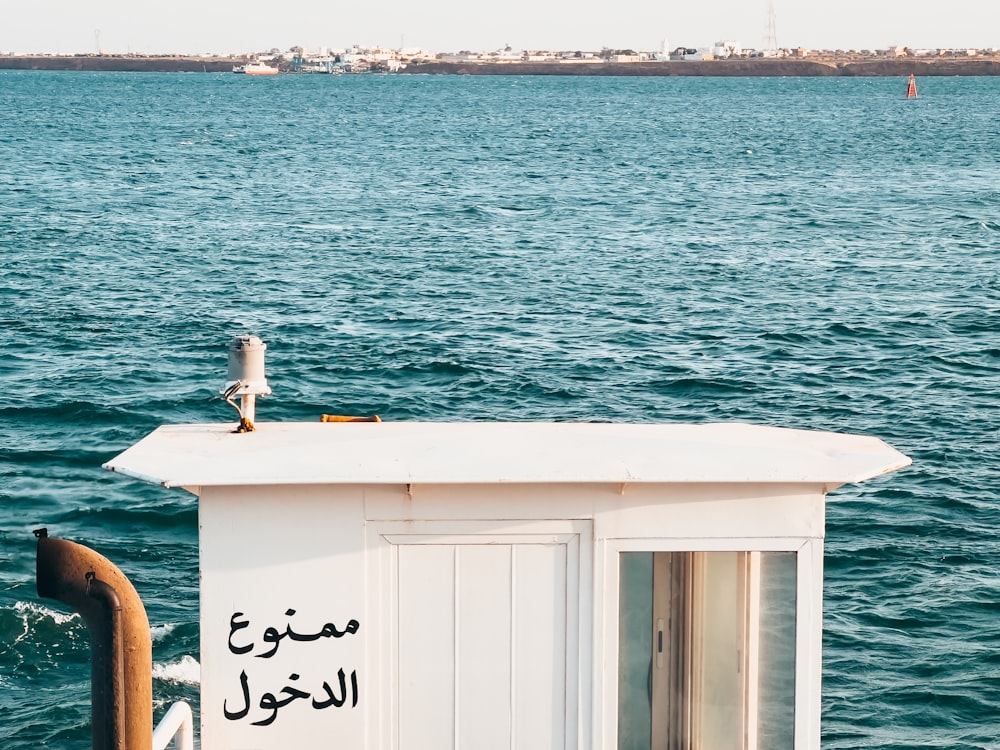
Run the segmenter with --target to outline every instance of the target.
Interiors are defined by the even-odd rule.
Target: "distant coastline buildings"
[[[253,60],[277,67],[283,72],[339,74],[343,73],[398,72],[422,70],[448,72],[460,66],[459,72],[498,71],[498,66],[518,66],[509,71],[537,70],[544,64],[546,72],[585,73],[580,67],[573,69],[560,66],[593,66],[608,75],[609,66],[640,66],[645,72],[654,69],[658,63],[727,61],[731,65],[765,59],[810,62],[818,66],[837,67],[891,61],[979,61],[990,64],[983,74],[1000,74],[993,69],[993,63],[1000,67],[1000,49],[911,48],[904,46],[890,46],[883,49],[813,50],[802,47],[773,49],[766,43],[762,49],[744,47],[738,40],[724,39],[707,46],[678,46],[671,48],[665,38],[657,51],[605,47],[598,50],[513,49],[510,45],[490,51],[433,52],[419,48],[352,47],[307,49],[298,46],[287,50],[274,48],[241,55],[206,55],[202,56],[89,53],[72,55],[30,55],[0,51],[0,68],[118,70],[189,70],[220,71]]]
[[[669,49],[665,38],[658,51],[639,51],[632,49],[569,50],[531,49],[516,51],[509,46],[485,52],[465,50],[454,52],[433,52],[417,48],[388,49],[379,47],[365,48],[357,46],[338,50],[324,48],[313,52],[299,47],[283,52],[274,49],[254,56],[299,72],[362,72],[367,70],[398,71],[409,65],[439,62],[467,64],[488,63],[510,64],[525,63],[591,64],[734,60],[748,60],[764,58],[812,60],[827,62],[843,62],[913,58],[930,59],[975,58],[1000,58],[1000,49],[914,49],[903,46],[892,46],[875,50],[811,50],[803,47],[755,49],[743,47],[737,40],[719,40],[710,46],[696,47],[681,46]]]

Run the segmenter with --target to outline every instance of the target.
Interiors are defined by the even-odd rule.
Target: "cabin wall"
[[[200,501],[202,588],[202,744],[205,748],[299,750],[329,746],[442,750],[451,747],[613,747],[617,695],[611,665],[617,664],[617,564],[621,550],[687,550],[798,549],[805,539],[822,540],[824,521],[823,488],[782,485],[490,485],[265,486],[204,488]]]
[[[595,539],[644,537],[717,539],[755,537],[823,538],[825,523],[825,504],[822,487],[784,484],[689,484],[665,485],[643,484],[570,484],[546,485],[496,484],[478,486],[456,485],[415,485],[408,489],[388,486],[369,489],[365,496],[366,516],[369,520],[493,519],[498,521],[567,518],[593,519]]]
[[[202,744],[204,748],[279,750],[327,747],[330,737],[337,737],[342,747],[365,747],[364,691],[370,678],[366,672],[364,640],[370,623],[365,620],[364,506],[359,491],[324,487],[257,486],[242,488],[213,488],[203,494],[199,507],[201,570],[201,643],[202,665],[201,704]]]

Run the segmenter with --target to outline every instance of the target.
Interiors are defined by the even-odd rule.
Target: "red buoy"
[[[918,97],[914,74],[910,74],[908,84],[906,95],[906,99],[912,98],[916,98]]]

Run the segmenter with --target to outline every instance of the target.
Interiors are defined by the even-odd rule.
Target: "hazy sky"
[[[746,47],[765,47],[769,0],[503,0],[485,3],[474,0],[366,0],[27,0],[4,0],[0,16],[0,52],[93,53],[99,46],[109,52],[237,53],[301,45],[307,48],[380,45],[388,47],[422,47],[431,51],[490,50],[509,44],[516,50],[541,48],[598,50],[603,47],[657,50],[665,37],[671,46],[708,46],[717,40],[734,39]],[[1000,0],[773,0],[778,46],[823,49],[873,49],[901,43],[912,47],[1000,47]]]

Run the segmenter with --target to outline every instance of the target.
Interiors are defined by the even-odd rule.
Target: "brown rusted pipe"
[[[92,666],[92,750],[152,750],[152,664],[151,637],[146,612],[133,585],[115,565],[90,548],[65,540],[48,537],[46,528],[35,531],[37,539],[36,579],[38,596],[56,599],[71,607],[83,617],[91,634]]]

